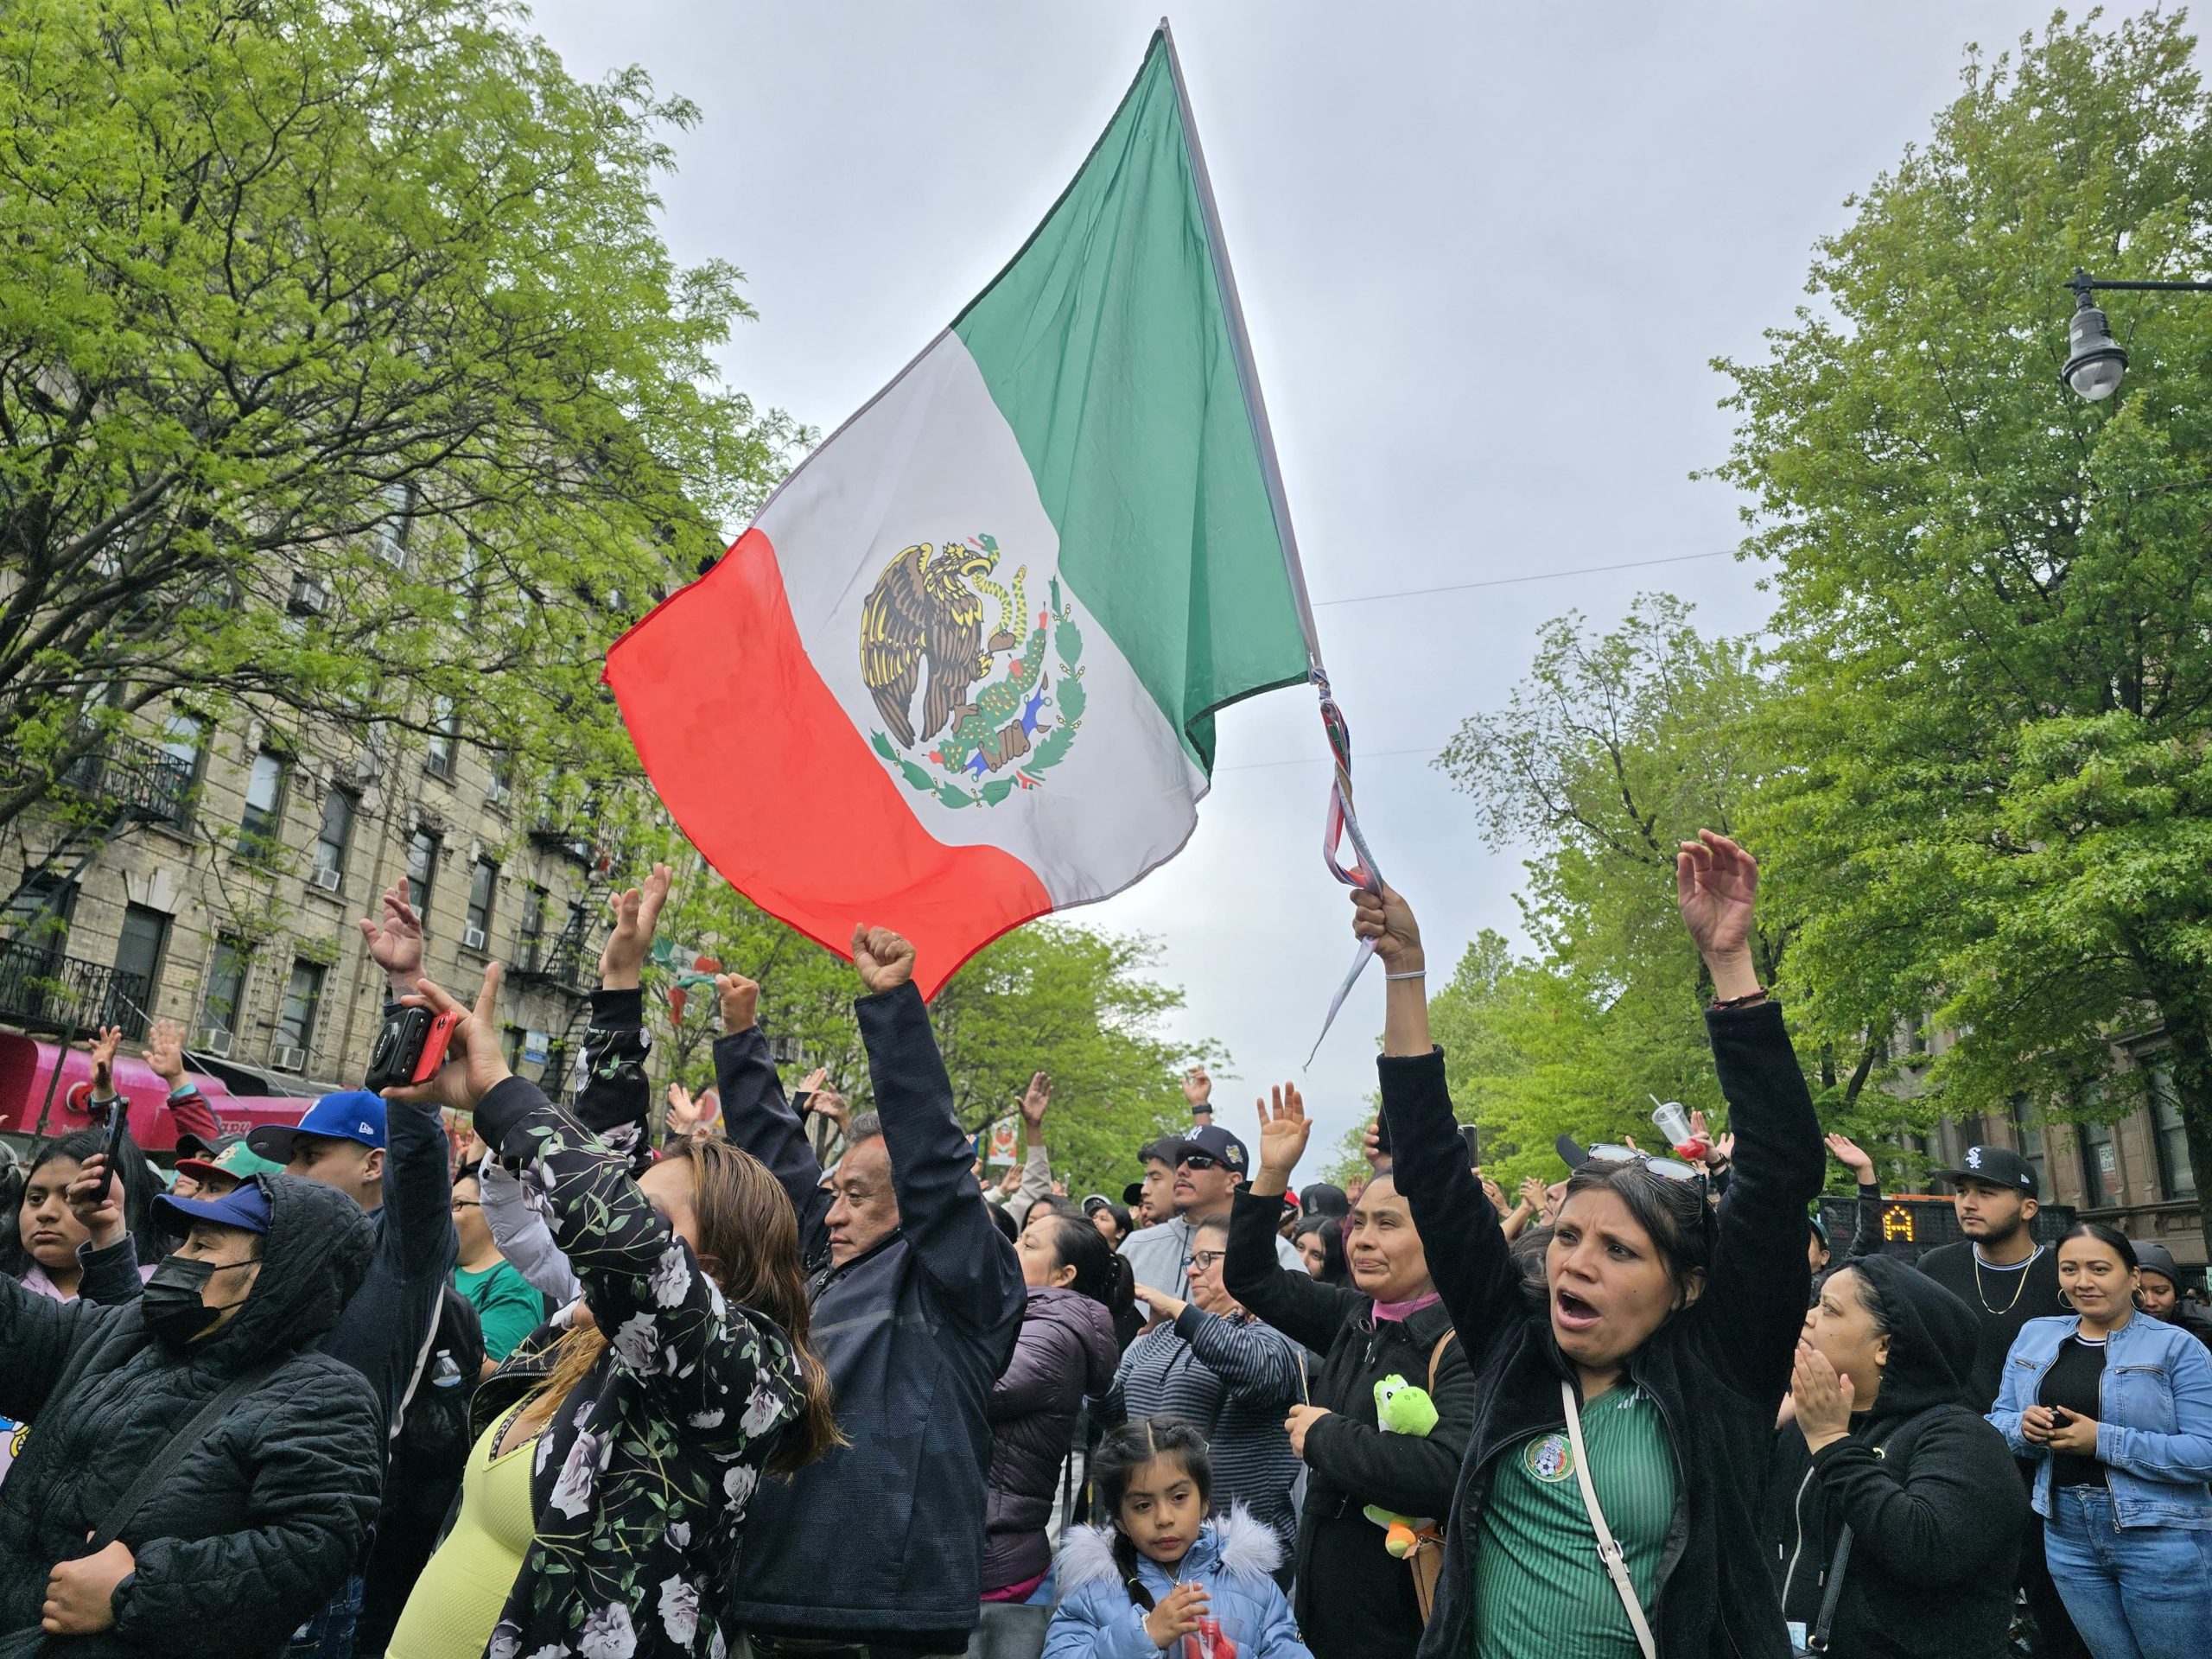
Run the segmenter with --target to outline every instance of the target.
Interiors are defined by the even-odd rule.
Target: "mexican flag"
[[[919,987],[932,995],[973,951],[1027,919],[1117,893],[1179,850],[1192,833],[1214,761],[1214,710],[1308,676],[1310,621],[1268,427],[1173,44],[1163,28],[1102,139],[1040,226],[1001,273],[913,362],[791,474],[721,562],[616,641],[605,670],[646,771],[682,830],[724,876],[770,913],[842,952],[857,922],[896,928],[916,943]]]

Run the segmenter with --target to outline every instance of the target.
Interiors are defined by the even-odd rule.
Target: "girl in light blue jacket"
[[[2028,1320],[2007,1355],[1997,1403],[1988,1415],[2018,1455],[2037,1461],[2032,1506],[2044,1519],[2048,1566],[2077,1630],[2097,1659],[2198,1659],[2212,1621],[2212,1359],[2192,1334],[2136,1310],[2137,1258],[2131,1243],[2109,1226],[2082,1221],[2067,1233],[2057,1248],[2061,1294],[2075,1313]]]
[[[1270,1575],[1281,1562],[1281,1545],[1274,1531],[1237,1506],[1224,1520],[1208,1519],[1211,1483],[1205,1441],[1197,1429],[1176,1418],[1153,1417],[1126,1425],[1106,1436],[1092,1463],[1093,1478],[1111,1525],[1075,1529],[1065,1541],[1056,1568],[1061,1599],[1050,1623],[1042,1659],[1183,1659],[1185,1642],[1210,1620],[1233,1645],[1236,1659],[1309,1659],[1286,1599]]]

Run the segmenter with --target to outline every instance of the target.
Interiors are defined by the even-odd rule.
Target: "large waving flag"
[[[646,770],[683,832],[734,886],[776,917],[842,951],[857,921],[894,927],[916,942],[920,988],[931,995],[973,951],[1026,919],[1115,894],[1178,852],[1192,834],[1214,760],[1213,712],[1244,696],[1306,680],[1319,659],[1268,429],[1173,43],[1163,26],[1110,124],[1073,181],[1012,263],[915,361],[792,473],[718,565],[616,641],[605,669]]]

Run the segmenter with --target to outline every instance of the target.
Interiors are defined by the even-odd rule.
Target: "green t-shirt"
[[[1471,1630],[1478,1659],[1638,1659],[1638,1646],[1625,1610],[1603,1564],[1574,1472],[1573,1445],[1563,1428],[1530,1437],[1508,1448],[1498,1459],[1487,1503],[1477,1524]],[[1661,1560],[1676,1498],[1676,1467],[1658,1406],[1638,1389],[1623,1385],[1583,1407],[1583,1434],[1599,1504],[1623,1554],[1648,1620],[1654,1615]]]
[[[453,1273],[454,1287],[478,1309],[487,1357],[495,1362],[501,1361],[542,1323],[546,1316],[543,1298],[510,1262],[501,1260],[487,1269],[474,1274],[456,1266]]]

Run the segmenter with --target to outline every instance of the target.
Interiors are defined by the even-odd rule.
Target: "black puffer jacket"
[[[1092,1297],[1065,1287],[1028,1287],[1024,1318],[1013,1357],[991,1392],[987,1408],[993,1433],[982,1584],[987,1592],[1019,1584],[1045,1573],[1052,1560],[1051,1544],[1046,1530],[1082,1402],[1110,1384],[1118,1356],[1112,1319],[1105,1306]]]
[[[87,1255],[84,1299],[60,1305],[0,1281],[0,1411],[35,1423],[0,1493],[0,1634],[36,1626],[51,1565],[85,1554],[86,1536],[167,1438],[240,1371],[276,1355],[291,1357],[230,1410],[121,1532],[137,1569],[116,1595],[114,1630],[65,1643],[72,1659],[115,1659],[154,1653],[200,1656],[274,1654],[361,1562],[377,1511],[384,1435],[377,1396],[358,1370],[309,1348],[327,1331],[368,1270],[372,1225],[350,1197],[326,1186],[271,1174],[259,1177],[273,1207],[262,1267],[244,1307],[213,1337],[181,1357],[149,1335],[134,1295],[137,1274],[127,1246]],[[94,1294],[118,1268],[123,1306],[101,1306]]]
[[[1805,1248],[1808,1206],[1821,1187],[1825,1160],[1815,1114],[1777,1005],[1707,1013],[1719,1087],[1732,1107],[1735,1175],[1719,1206],[1711,1271],[1700,1300],[1662,1324],[1628,1362],[1628,1376],[1658,1404],[1677,1463],[1677,1506],[1664,1550],[1657,1608],[1646,1608],[1662,1659],[1785,1659],[1788,1643],[1765,1560],[1761,1502],[1777,1410],[1788,1388],[1810,1285]],[[1476,1368],[1481,1408],[1457,1484],[1435,1610],[1421,1646],[1423,1659],[1472,1653],[1472,1571],[1495,1464],[1509,1448],[1566,1424],[1559,1384],[1574,1375],[1554,1338],[1548,1307],[1532,1308],[1495,1212],[1471,1171],[1452,1114],[1441,1049],[1425,1056],[1380,1058],[1381,1096],[1395,1154],[1393,1171],[1426,1245],[1432,1274]]]
[[[1310,1379],[1310,1402],[1329,1411],[1307,1429],[1304,1457],[1311,1474],[1297,1539],[1294,1611],[1305,1641],[1318,1659],[1408,1659],[1421,1638],[1422,1626],[1410,1567],[1385,1550],[1385,1530],[1363,1515],[1364,1505],[1441,1522],[1448,1513],[1463,1447],[1477,1414],[1476,1380],[1461,1342],[1441,1343],[1452,1326],[1447,1308],[1433,1303],[1402,1320],[1376,1320],[1372,1299],[1352,1288],[1325,1286],[1303,1271],[1277,1266],[1273,1247],[1284,1209],[1281,1196],[1257,1197],[1240,1188],[1235,1195],[1224,1276],[1227,1290],[1248,1310],[1287,1338],[1326,1357]],[[1392,1373],[1427,1389],[1432,1357],[1437,1363],[1432,1397],[1440,1418],[1426,1439],[1384,1433],[1378,1425],[1374,1385]]]
[[[1968,1407],[1980,1325],[1974,1310],[1942,1286],[1898,1259],[1875,1255],[1849,1263],[1875,1290],[1890,1331],[1887,1363],[1872,1408],[1853,1417],[1849,1435],[1808,1456],[1805,1437],[1794,1422],[1778,1430],[1769,1489],[1773,1574],[1788,1618],[1815,1627],[1838,1541],[1846,1524],[1853,1533],[1831,1637],[1831,1651],[1854,1659],[1994,1659],[2005,1653],[2012,1609],[2013,1566],[2027,1522],[2028,1503],[2002,1434]]]

